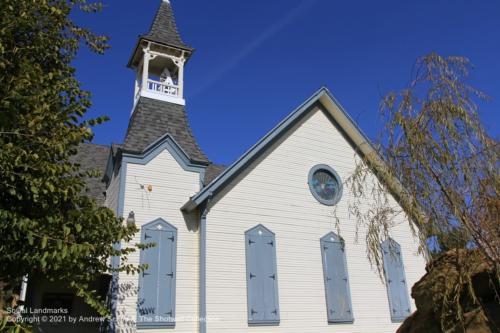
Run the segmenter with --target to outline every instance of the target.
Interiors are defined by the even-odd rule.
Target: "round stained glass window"
[[[315,198],[321,203],[327,205],[334,205],[339,201],[342,194],[342,183],[337,173],[330,167],[326,165],[317,165],[310,170],[309,177],[309,186],[312,193]]]

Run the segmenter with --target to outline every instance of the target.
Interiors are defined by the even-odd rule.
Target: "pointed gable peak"
[[[192,48],[186,45],[182,40],[178,31],[170,0],[162,0],[149,31],[147,34],[142,36],[142,38],[161,44],[187,50],[192,51]]]

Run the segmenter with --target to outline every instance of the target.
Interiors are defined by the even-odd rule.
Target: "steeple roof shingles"
[[[176,104],[161,101],[144,97],[140,97],[133,114],[130,120],[123,148],[126,152],[141,153],[150,145],[165,135],[170,134],[175,141],[184,151],[192,161],[208,164],[209,160],[197,144],[190,128],[184,106]]]
[[[179,33],[177,29],[175,18],[169,1],[162,1],[155,17],[152,24],[149,33],[140,37],[155,42],[175,47],[192,51],[193,49],[185,44],[182,40]]]

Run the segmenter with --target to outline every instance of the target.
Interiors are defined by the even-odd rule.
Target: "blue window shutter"
[[[175,325],[175,292],[176,270],[176,250],[177,236],[176,229],[162,219],[158,219],[143,226],[141,233],[141,243],[146,244],[155,243],[155,246],[142,250],[140,256],[140,264],[148,264],[148,267],[139,277],[138,318],[138,327],[170,327]]]
[[[262,287],[264,274],[261,265],[259,265],[258,259],[260,255],[261,238],[250,234],[247,238],[247,259],[248,303],[248,316],[251,321],[263,321],[265,309],[264,306],[264,291]]]
[[[140,275],[140,294],[138,302],[138,314],[142,316],[141,321],[148,322],[154,320],[154,317],[157,313],[156,291],[157,287],[158,265],[159,252],[157,248],[159,245],[159,234],[153,230],[142,229],[142,233],[141,242],[146,244],[149,243],[155,243],[156,247],[149,248],[141,251],[140,262],[141,265],[147,264],[148,268],[143,271]]]
[[[160,232],[160,242],[161,248],[159,249],[160,253],[159,261],[161,262],[159,270],[159,280],[158,296],[160,300],[159,304],[158,314],[173,322],[174,310],[175,302],[172,301],[174,292],[173,283],[175,278],[175,274],[173,264],[173,248],[176,240],[174,233],[170,231]]]
[[[246,251],[247,281],[247,300],[248,320],[249,324],[279,324],[279,306],[276,257],[275,245],[276,247],[275,237],[273,233],[261,225],[256,226],[245,233]]]
[[[345,254],[345,246],[343,241],[337,234],[330,233],[321,238],[321,249],[324,275],[325,289],[327,305],[327,316],[329,322],[353,322],[353,317],[348,275]]]
[[[388,295],[391,317],[392,320],[397,322],[402,321],[411,314],[411,309],[403,263],[400,244],[391,239],[389,239],[381,244],[382,255],[383,257],[384,271]]]
[[[277,294],[277,268],[275,258],[275,240],[274,236],[265,236],[261,237],[261,244],[260,248],[262,252],[261,258],[263,278],[264,300],[265,320],[271,322],[279,321],[279,314]]]

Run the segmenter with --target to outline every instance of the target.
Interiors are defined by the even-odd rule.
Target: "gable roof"
[[[174,15],[170,4],[168,0],[162,0],[158,10],[148,33],[140,37],[157,43],[192,51],[193,49],[185,44],[182,40],[178,31]]]
[[[138,154],[143,153],[146,148],[168,133],[174,138],[176,142],[188,156],[191,161],[202,164],[209,164],[209,160],[198,145],[191,131],[184,106],[148,98],[141,96],[136,106],[129,123],[129,124],[122,149],[126,152]]]
[[[267,134],[239,158],[239,159],[226,169],[209,184],[187,202],[181,209],[190,212],[210,197],[217,194],[259,156],[289,129],[301,119],[317,105],[322,105],[330,114],[340,127],[347,137],[361,154],[367,155],[375,151],[369,139],[355,123],[346,111],[342,107],[326,87],[322,87]]]
[[[72,159],[74,162],[79,164],[82,171],[97,170],[101,172],[101,176],[105,173],[110,151],[110,147],[108,146],[88,143],[84,143],[78,146],[77,153]],[[102,181],[102,177],[93,177],[86,179],[87,190],[85,194],[95,199],[99,205],[103,205],[105,200],[106,183]]]

